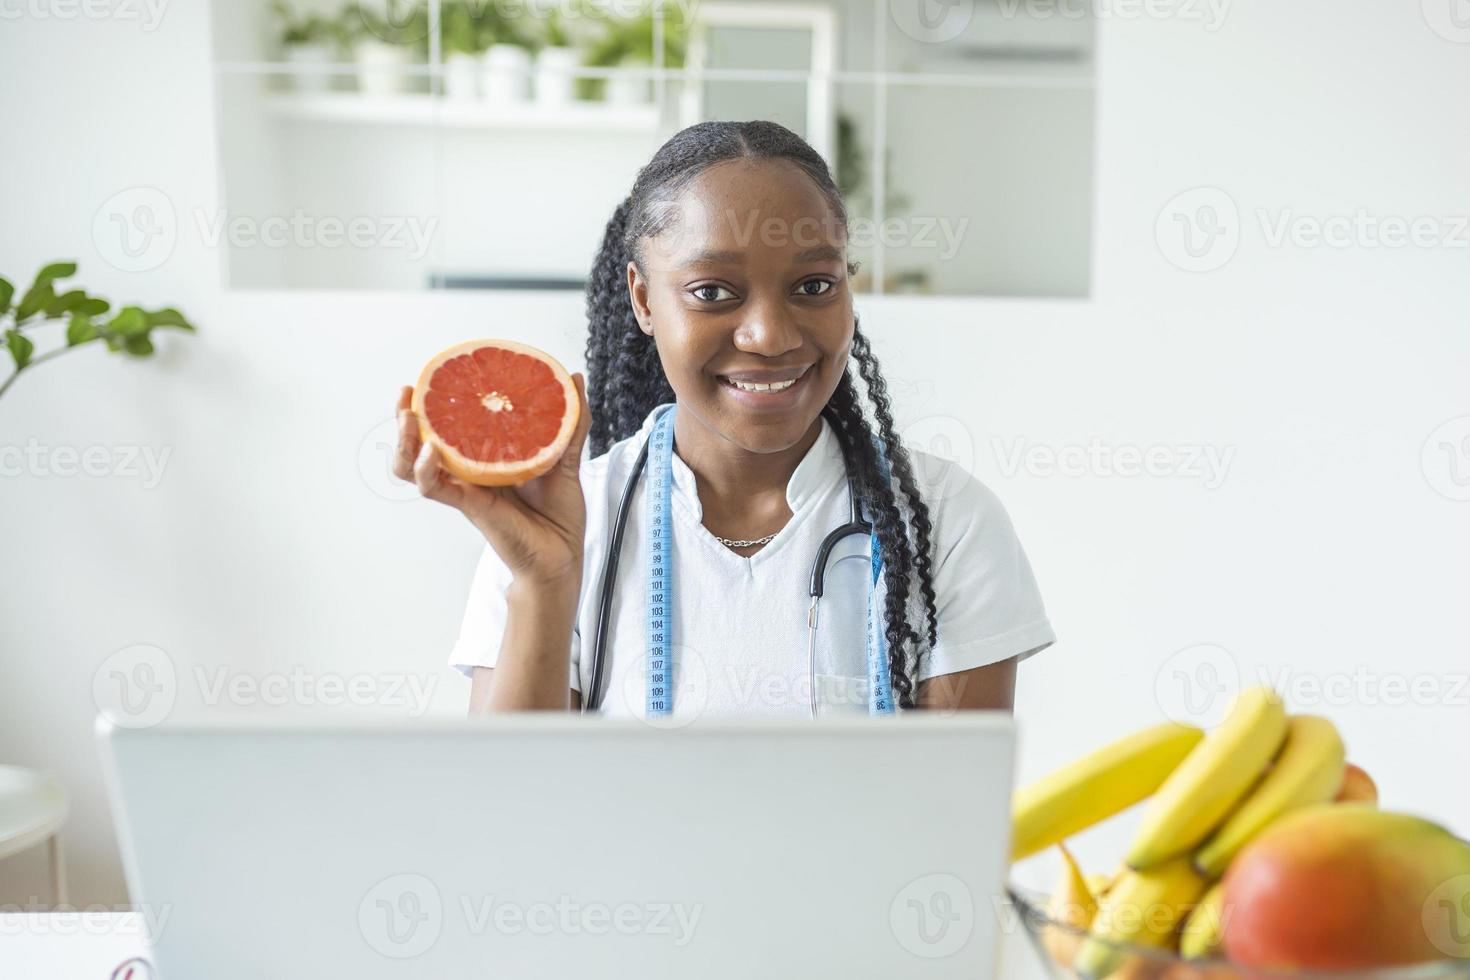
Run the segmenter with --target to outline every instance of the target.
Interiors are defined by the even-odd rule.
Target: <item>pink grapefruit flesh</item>
[[[546,473],[561,459],[577,426],[580,405],[573,381],[562,365],[549,355],[533,347],[509,340],[488,339],[463,342],[438,353],[422,370],[411,403],[420,424],[421,437],[438,449],[445,469],[459,479],[481,486],[518,485]]]

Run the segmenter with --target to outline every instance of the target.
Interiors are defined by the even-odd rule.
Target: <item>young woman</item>
[[[558,468],[518,488],[479,488],[445,474],[432,447],[421,446],[406,387],[399,398],[401,429],[395,471],[426,496],[459,509],[487,539],[451,662],[473,677],[471,711],[581,708],[585,697],[608,715],[770,714],[795,716],[917,708],[1011,708],[1017,662],[1055,640],[1029,565],[1001,503],[975,479],[944,459],[906,451],[895,433],[884,378],[853,310],[845,206],[823,159],[796,134],[773,122],[705,122],[680,131],[657,151],[609,222],[587,289],[589,379],[575,375],[582,421]],[[815,643],[809,645],[809,586],[815,558],[827,533],[851,521],[854,501],[871,520],[873,533],[844,536],[829,554]],[[626,490],[625,527],[609,587],[607,561]],[[605,645],[596,641],[605,614]],[[590,461],[580,460],[590,434]]]

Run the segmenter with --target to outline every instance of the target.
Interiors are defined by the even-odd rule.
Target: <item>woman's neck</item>
[[[687,412],[677,412],[674,421],[676,452],[694,474],[706,528],[717,535],[734,538],[754,538],[777,532],[792,515],[785,494],[794,470],[819,436],[822,422],[819,416],[802,438],[788,448],[768,453],[751,452],[708,428],[702,421]]]

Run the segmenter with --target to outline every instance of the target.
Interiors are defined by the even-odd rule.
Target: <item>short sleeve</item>
[[[963,477],[945,485],[949,488],[937,505],[931,505],[936,560],[933,573],[938,630],[937,643],[919,671],[920,680],[1032,655],[1056,642],[1033,571],[1009,517],[1000,500],[983,483],[955,467]]]
[[[495,667],[505,629],[508,611],[507,590],[513,579],[509,569],[492,547],[486,544],[474,573],[459,633],[449,659],[450,664],[468,676],[472,676],[475,667]],[[580,639],[578,623],[574,622],[570,652],[572,690],[581,690],[577,667]]]

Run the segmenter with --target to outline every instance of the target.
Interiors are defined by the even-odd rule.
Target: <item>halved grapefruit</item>
[[[579,422],[579,400],[571,376],[556,359],[533,347],[508,340],[484,339],[460,343],[440,352],[425,366],[414,389],[412,408],[419,420],[422,439],[438,448],[445,469],[460,479],[481,486],[518,485],[543,474],[554,466],[566,449]]]

